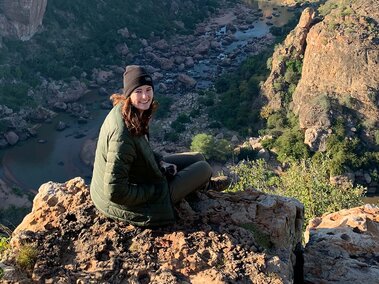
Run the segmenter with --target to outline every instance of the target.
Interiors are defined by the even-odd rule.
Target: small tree
[[[228,141],[224,139],[217,140],[211,135],[205,134],[204,132],[193,137],[190,149],[193,151],[202,153],[206,158],[218,161],[226,161],[229,156],[230,156],[231,152],[231,147]]]

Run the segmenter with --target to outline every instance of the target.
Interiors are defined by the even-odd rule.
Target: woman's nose
[[[143,91],[142,93],[142,97],[145,98],[149,97],[149,95],[148,91]]]

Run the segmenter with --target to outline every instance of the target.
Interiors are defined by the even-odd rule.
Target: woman
[[[132,65],[126,67],[123,78],[124,86],[123,95],[115,95],[111,97],[114,107],[107,116],[101,128],[96,151],[93,174],[90,190],[92,200],[99,211],[112,218],[125,221],[137,226],[152,226],[169,224],[174,221],[172,204],[177,202],[193,191],[206,187],[212,174],[210,166],[199,153],[186,153],[169,156],[163,159],[154,153],[149,144],[148,139],[149,122],[153,112],[158,107],[154,99],[154,88],[152,78],[142,66]],[[165,172],[170,174],[169,182],[165,175]]]

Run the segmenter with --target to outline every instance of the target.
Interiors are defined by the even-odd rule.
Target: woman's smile
[[[151,104],[153,100],[153,88],[149,85],[144,85],[137,88],[132,92],[130,97],[132,105],[141,111],[144,111],[149,109]]]

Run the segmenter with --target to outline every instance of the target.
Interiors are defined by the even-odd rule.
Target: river
[[[88,92],[79,102],[85,104],[91,112],[91,119],[85,124],[80,124],[77,119],[65,113],[60,113],[53,119],[51,123],[43,124],[38,130],[37,137],[18,143],[16,146],[0,151],[0,157],[2,161],[2,166],[0,170],[3,179],[10,185],[34,191],[38,189],[41,184],[48,181],[63,182],[79,175],[89,181],[91,174],[91,169],[82,162],[79,157],[82,146],[85,141],[96,137],[100,126],[108,111],[100,108],[100,104],[104,99],[95,92]],[[69,127],[62,131],[57,131],[55,127],[58,121],[64,121]]]
[[[24,141],[20,142],[15,146],[0,150],[0,157],[2,164],[0,168],[0,177],[6,181],[9,185],[36,192],[40,185],[48,181],[60,182],[64,182],[74,177],[81,176],[89,183],[93,171],[81,161],[79,157],[82,145],[85,141],[96,137],[100,126],[108,111],[100,108],[100,103],[104,101],[104,97],[100,97],[96,92],[88,92],[78,103],[86,104],[93,117],[85,124],[79,124],[76,119],[65,113],[59,113],[50,124],[44,124],[39,128],[37,137]],[[264,17],[253,23],[254,27],[243,31],[238,30],[235,34],[236,41],[225,47],[225,53],[237,48],[245,43],[250,39],[254,37],[264,37],[269,31],[269,27],[266,23],[268,20],[277,26],[281,26],[287,23],[289,19],[293,16],[293,12],[289,11],[285,7],[279,6],[273,1],[268,2],[262,1],[247,1],[249,5],[257,9],[261,9]],[[207,60],[203,60],[190,71],[197,73],[207,68]],[[62,121],[71,126],[63,131],[56,131],[55,126],[58,121]],[[201,82],[198,87],[204,87],[208,86],[210,82]],[[273,12],[277,14],[270,19],[266,19],[265,17],[271,16]],[[46,143],[40,143],[42,139]]]

